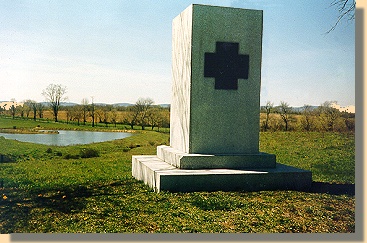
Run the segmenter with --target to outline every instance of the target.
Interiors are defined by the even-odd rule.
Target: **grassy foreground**
[[[147,131],[138,131],[135,135],[125,139],[93,144],[61,147],[18,142],[0,137],[0,155],[6,156],[12,161],[0,163],[0,233],[27,232],[214,232],[355,232],[355,195],[349,190],[338,190],[353,186],[355,169],[354,148],[354,134],[286,132],[260,133],[260,143],[261,151],[276,154],[278,162],[313,171],[315,184],[311,192],[283,191],[237,192],[156,193],[142,183],[131,177],[131,156],[135,154],[155,154],[156,145],[169,143],[169,134]],[[80,154],[85,150],[98,151],[98,157],[81,158]],[[24,127],[35,127],[31,122]],[[4,124],[0,117],[0,128]],[[53,123],[53,129],[60,125]]]

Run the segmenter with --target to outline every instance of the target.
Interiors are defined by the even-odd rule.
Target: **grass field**
[[[0,233],[27,232],[206,232],[355,232],[355,197],[353,189],[355,180],[354,133],[334,133],[278,132],[260,133],[260,151],[277,154],[277,162],[294,166],[312,171],[314,184],[311,192],[287,191],[236,192],[155,193],[141,182],[135,180],[131,175],[131,156],[141,154],[155,154],[156,145],[169,144],[169,133],[139,130],[132,136],[121,140],[85,145],[59,147],[26,143],[0,138],[0,154],[12,161],[0,163]],[[10,128],[14,127],[29,129],[39,126],[49,129],[84,129],[80,126],[48,122],[44,123],[0,118],[0,128]],[[81,158],[82,151],[97,151],[97,157]]]

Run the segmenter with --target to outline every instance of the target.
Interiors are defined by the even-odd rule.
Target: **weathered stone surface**
[[[173,76],[173,87],[171,109],[171,121],[170,146],[185,153],[216,154],[255,154],[259,152],[259,132],[260,87],[261,67],[262,23],[262,11],[208,6],[202,5],[192,5],[173,20],[173,44],[172,48],[173,64],[172,70]],[[239,54],[249,56],[249,70],[248,79],[238,79],[238,89],[233,90],[215,89],[215,78],[204,77],[204,58],[206,53],[215,53],[217,41],[232,43],[238,43]]]
[[[192,71],[191,66],[192,52],[191,48],[192,44],[192,11],[193,5],[189,6],[189,7],[173,20],[172,33],[172,97],[170,115],[170,144],[177,149],[185,152],[189,152],[190,121],[190,113],[191,73]]]

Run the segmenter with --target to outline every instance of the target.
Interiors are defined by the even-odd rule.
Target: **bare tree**
[[[43,112],[45,107],[43,103],[38,103],[36,104],[39,118],[43,118]]]
[[[147,118],[148,114],[148,111],[154,103],[154,101],[150,98],[139,98],[135,105],[134,104],[135,110],[138,114],[138,120],[142,127],[142,130],[144,130],[146,125],[148,124]]]
[[[103,121],[103,111],[101,106],[97,105],[95,109],[95,112],[96,124],[98,123],[102,123]]]
[[[70,120],[71,122],[73,115],[73,111],[72,107],[67,106],[65,107],[64,108],[66,112],[66,123],[68,124]]]
[[[162,127],[164,118],[163,112],[163,108],[159,107],[154,107],[149,110],[147,114],[147,119],[148,123],[151,127],[152,131],[156,126],[158,129],[159,132],[159,128]]]
[[[118,115],[117,111],[115,108],[111,110],[110,114],[110,118],[111,122],[115,125],[113,126],[116,127]]]
[[[269,118],[271,111],[273,108],[273,103],[269,101],[267,101],[264,107],[266,114],[266,118],[264,123],[263,126],[264,131],[267,131],[269,128]]]
[[[73,108],[72,112],[73,120],[77,120],[77,125],[79,126],[80,124],[80,120],[83,118],[84,114],[84,109],[83,105],[75,105]]]
[[[347,21],[353,21],[355,18],[355,10],[356,4],[355,0],[333,0],[330,5],[332,7],[336,8],[339,13],[339,15],[335,23],[334,24],[326,33],[329,33],[334,30],[337,26],[343,19],[347,19]]]
[[[110,119],[110,115],[111,107],[107,105],[105,106],[104,106],[101,108],[102,112],[102,120],[104,124],[105,122],[105,126],[108,127],[108,124]]]
[[[31,103],[32,105],[32,100],[28,99],[27,101],[26,99],[23,103],[23,109],[27,118],[29,118],[30,112],[32,110],[32,106]]]
[[[37,107],[37,102],[33,100],[32,100],[29,99],[25,101],[24,104],[27,108],[26,109],[26,114],[27,118],[28,118],[30,110],[34,111],[33,112],[33,120],[36,121]]]
[[[16,112],[17,110],[20,115],[23,120],[24,118],[25,109],[24,105],[25,104],[16,106]]]
[[[130,125],[132,130],[133,128],[134,130],[134,126],[139,124],[142,126],[142,130],[144,130],[146,125],[148,124],[148,110],[150,109],[154,102],[151,98],[139,98],[135,105],[131,107],[129,107],[129,112],[127,118],[126,116],[126,120]]]
[[[126,122],[130,125],[132,130],[133,130],[135,125],[137,125],[137,122],[139,113],[136,106],[128,107],[129,111],[126,116],[125,118]]]
[[[10,107],[10,109],[9,109],[11,113],[13,119],[15,119],[16,109],[16,105],[15,107],[16,101],[13,97],[11,100],[12,104]]]
[[[314,113],[313,109],[311,105],[304,105],[303,108],[302,114],[303,116],[301,122],[301,123],[306,131],[311,131],[314,125]]]
[[[54,117],[55,122],[58,122],[58,113],[60,106],[60,102],[61,102],[67,99],[64,95],[66,94],[66,87],[59,84],[51,84],[44,90],[43,90],[42,94],[49,103]]]
[[[12,104],[10,108],[11,114],[13,119],[15,119],[16,108],[14,104]]]
[[[280,114],[281,117],[285,125],[285,131],[288,131],[290,119],[290,114],[292,110],[292,109],[287,102],[281,101],[280,105],[277,110],[277,113]]]
[[[94,98],[92,95],[92,102],[90,106],[90,110],[89,108],[90,115],[92,119],[92,127],[96,126],[95,125],[95,109]]]
[[[87,98],[83,98],[81,104],[82,104],[83,118],[83,123],[85,126],[86,122],[86,119],[88,111],[89,103],[88,99]]]
[[[338,103],[335,101],[325,101],[324,103],[320,105],[318,109],[318,113],[321,123],[323,127],[326,131],[333,131],[335,122],[340,116],[341,114],[339,110],[333,107],[332,106],[333,103]]]

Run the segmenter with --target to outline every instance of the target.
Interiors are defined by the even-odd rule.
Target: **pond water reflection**
[[[63,146],[81,144],[87,144],[91,143],[109,141],[117,139],[120,139],[128,137],[132,135],[131,133],[119,132],[106,132],[84,131],[73,131],[59,130],[58,134],[51,133],[29,134],[20,134],[0,133],[0,135],[8,139],[12,139],[25,142],[29,142],[41,144]]]

